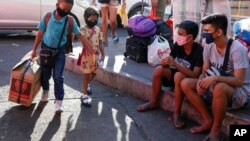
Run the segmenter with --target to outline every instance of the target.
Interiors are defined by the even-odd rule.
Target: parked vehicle
[[[3,0],[1,1],[0,10],[0,30],[17,30],[15,29],[22,30],[35,30],[40,20],[46,13],[55,9],[57,0]],[[89,5],[88,6],[89,3],[85,0],[75,0],[75,3],[70,14],[74,17],[78,25],[84,25],[83,15],[84,11]]]

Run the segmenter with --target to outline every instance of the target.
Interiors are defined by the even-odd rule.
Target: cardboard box
[[[29,106],[33,103],[32,102],[40,89],[41,85],[40,78],[41,74],[41,70],[39,65],[38,65],[37,61],[33,61],[29,60],[30,56],[30,53],[29,53],[17,64],[13,68],[11,72],[10,84],[9,101],[15,102],[25,106]]]

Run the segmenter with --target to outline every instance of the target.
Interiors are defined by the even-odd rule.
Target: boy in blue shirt
[[[36,55],[36,51],[39,44],[42,41],[43,44],[51,49],[57,49],[57,53],[55,57],[55,62],[53,67],[49,68],[41,67],[42,72],[41,75],[41,80],[43,91],[42,97],[41,101],[46,102],[48,101],[49,81],[50,78],[53,70],[53,78],[55,85],[54,84],[55,102],[55,113],[59,113],[63,112],[62,102],[64,97],[64,90],[63,85],[64,81],[63,76],[62,77],[65,64],[65,45],[67,41],[67,36],[69,29],[68,31],[69,26],[65,26],[65,29],[63,33],[64,24],[68,25],[68,23],[64,23],[68,21],[68,15],[73,6],[74,2],[74,0],[58,0],[56,7],[57,9],[51,13],[51,16],[47,24],[45,21],[46,16],[43,17],[38,26],[38,30],[33,47],[32,52],[32,60]],[[82,43],[84,47],[86,47],[88,53],[92,53],[92,49],[91,51],[92,46],[83,36],[80,32],[75,20],[73,18],[72,27],[73,25],[72,30],[73,32],[78,38]],[[62,32],[63,32],[62,39],[61,37],[61,42],[59,43]]]

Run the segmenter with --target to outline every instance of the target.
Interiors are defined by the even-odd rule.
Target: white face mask
[[[179,46],[182,46],[186,44],[187,42],[188,44],[187,37],[188,36],[183,36],[177,35],[176,37],[176,41]]]

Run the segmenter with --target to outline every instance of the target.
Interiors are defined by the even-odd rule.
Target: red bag
[[[158,18],[157,15],[157,7],[153,6],[152,6],[151,10],[148,16],[147,17],[153,20],[160,20],[159,16]]]
[[[173,30],[173,17],[172,16],[170,17],[166,20],[166,24]]]
[[[80,52],[79,55],[77,62],[77,65],[80,66],[81,65],[81,61],[82,55]]]

